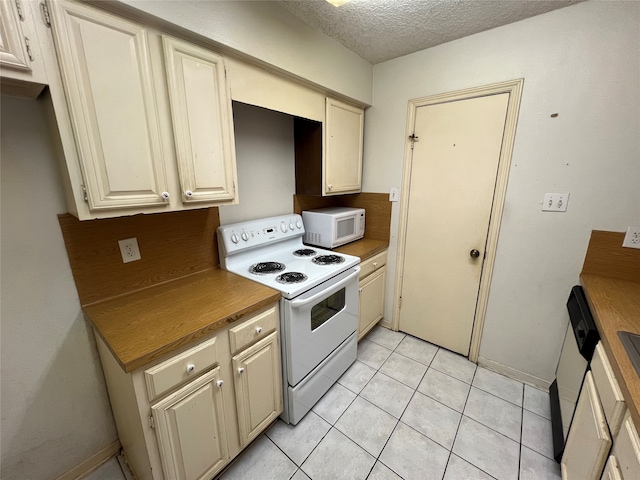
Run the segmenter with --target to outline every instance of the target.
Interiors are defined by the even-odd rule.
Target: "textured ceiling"
[[[372,64],[378,63],[454,40],[570,5],[582,0],[354,0],[340,7],[335,7],[323,0],[284,0],[277,2],[284,8],[315,28],[321,31]]]

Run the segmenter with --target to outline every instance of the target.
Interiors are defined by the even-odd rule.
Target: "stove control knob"
[[[297,221],[296,223],[296,227],[299,229],[303,228],[302,227],[302,225],[300,221]]]
[[[290,222],[289,224],[289,228],[292,232],[293,231],[295,227],[294,226],[293,222]]]
[[[240,241],[239,240],[238,236],[235,233],[231,235],[231,241],[235,244],[236,244]]]
[[[242,240],[246,241],[245,242],[249,240],[249,237],[247,233],[243,231],[241,235]]]
[[[285,222],[282,222],[281,227],[281,231],[284,233],[288,232],[287,231],[287,226]]]

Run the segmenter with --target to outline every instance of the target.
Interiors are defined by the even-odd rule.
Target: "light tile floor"
[[[359,344],[358,359],[297,426],[293,427],[279,420],[252,444],[222,476],[220,480],[341,480],[345,479],[394,480],[466,480],[487,479],[554,480],[560,478],[559,466],[552,458],[552,443],[548,393],[544,392],[475,365],[462,357],[402,333],[377,327]],[[118,462],[113,459],[88,476],[86,480],[124,480]]]
[[[358,359],[295,428],[279,420],[250,446],[222,476],[220,480],[326,480],[354,479],[385,480],[401,479],[438,480],[510,479],[531,480],[560,479],[559,465],[552,459],[552,444],[548,394],[496,373],[479,367],[460,356],[413,337],[377,326],[359,345]]]

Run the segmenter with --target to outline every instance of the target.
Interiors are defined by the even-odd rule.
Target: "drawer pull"
[[[245,369],[244,367],[240,367],[237,369],[238,373],[239,374],[240,374],[244,373]]]
[[[195,365],[193,364],[188,364],[186,368],[186,370],[188,374],[192,373],[195,369]]]
[[[263,327],[258,326],[256,329],[256,333],[259,334],[261,334],[263,329],[261,328]]]
[[[376,268],[378,264],[378,262],[373,262],[372,264],[374,268]]]
[[[218,387],[222,387],[224,383],[224,381],[222,380],[218,380],[216,383],[216,384]]]

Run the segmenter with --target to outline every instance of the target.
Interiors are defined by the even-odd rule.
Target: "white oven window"
[[[338,313],[344,309],[346,300],[346,289],[342,287],[342,289],[321,301],[312,307],[311,312],[311,330],[314,331]]]
[[[338,239],[350,236],[355,233],[355,217],[351,217],[337,221],[337,237]]]

